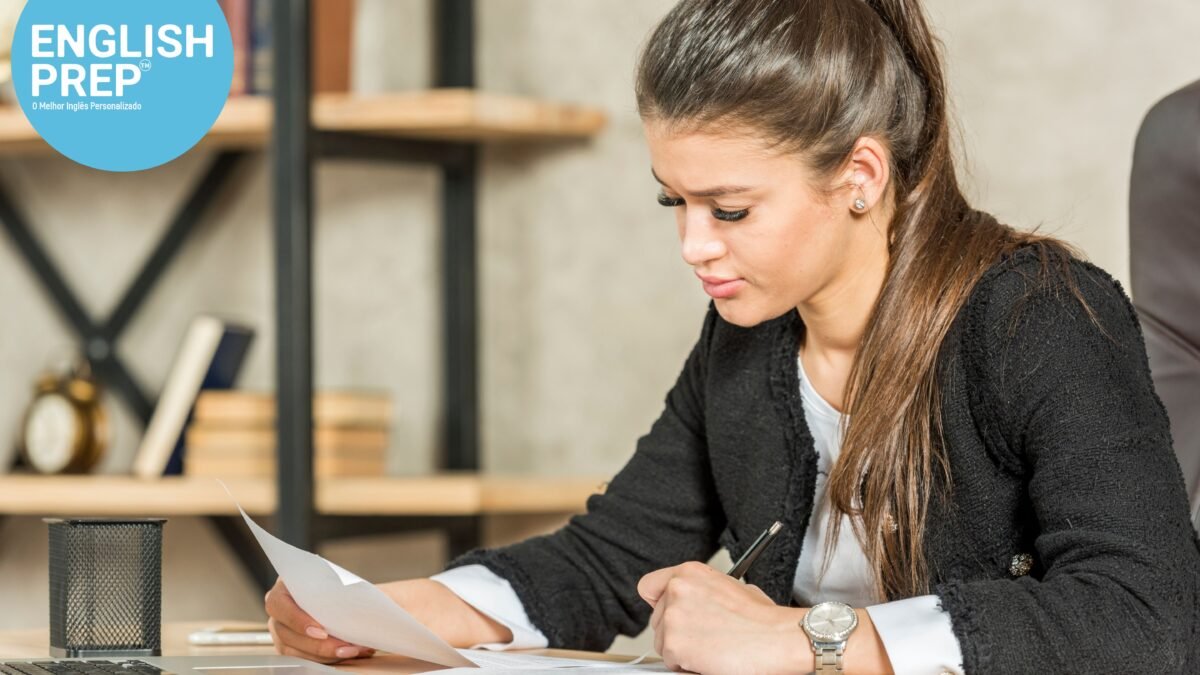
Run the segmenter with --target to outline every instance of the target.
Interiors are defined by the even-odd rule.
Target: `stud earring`
[[[858,183],[854,185],[863,196],[854,200],[853,205],[853,210],[860,213],[866,210],[867,206],[867,203],[865,199],[865,193],[863,192],[862,185]]]

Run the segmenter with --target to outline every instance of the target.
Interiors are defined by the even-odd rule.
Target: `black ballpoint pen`
[[[776,537],[783,528],[782,522],[776,521],[759,536],[749,548],[728,571],[728,575],[740,580],[760,555]]]

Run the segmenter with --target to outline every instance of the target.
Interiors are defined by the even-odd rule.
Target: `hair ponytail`
[[[937,161],[945,153],[950,153],[944,69],[940,52],[942,45],[934,36],[917,0],[865,0],[866,4],[874,10],[897,44],[911,72],[919,82],[922,92],[924,119],[914,159],[926,159],[925,165],[908,167],[909,171],[901,173],[915,189],[923,182],[917,177],[926,172],[931,163],[953,170],[953,164],[945,165]],[[951,174],[951,182],[956,182],[956,177]]]
[[[850,421],[844,430],[842,449],[826,484],[831,502],[829,552],[836,543],[842,514],[848,514],[874,572],[878,596],[890,598],[924,594],[930,587],[923,540],[931,501],[952,491],[949,467],[943,451],[937,359],[950,325],[983,273],[1001,256],[1027,243],[1039,245],[1044,262],[1053,257],[1064,261],[1076,252],[1060,241],[1015,230],[970,207],[959,187],[951,146],[944,71],[940,49],[918,0],[683,0],[658,25],[639,60],[636,92],[642,117],[698,127],[719,122],[740,122],[804,157],[820,181],[841,170],[860,136],[873,135],[888,142],[896,208],[889,229],[889,266],[881,293],[854,360],[845,394]]]

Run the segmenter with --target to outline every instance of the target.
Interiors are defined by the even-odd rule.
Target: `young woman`
[[[1054,239],[1022,233],[969,206],[958,186],[950,149],[943,64],[918,0],[684,0],[656,27],[637,68],[637,96],[662,204],[675,214],[684,257],[714,301],[664,410],[605,493],[589,499],[588,512],[552,535],[463,556],[436,578],[383,584],[389,595],[455,646],[604,648],[620,633],[634,635],[649,623],[667,665],[703,673],[874,672],[1195,672],[1200,670],[1200,541],[1190,525],[1182,475],[1171,449],[1168,420],[1151,382],[1138,321],[1119,283]],[[265,599],[278,650],[323,662],[371,653],[327,635],[278,585]],[[702,564],[722,544],[736,557],[774,520],[786,527],[741,583]]]

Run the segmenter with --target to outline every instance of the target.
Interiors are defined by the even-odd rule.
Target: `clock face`
[[[845,607],[837,605],[831,605],[823,603],[813,608],[807,615],[807,621],[813,631],[824,636],[837,636],[849,630],[855,625],[857,617],[852,610],[848,611]]]
[[[58,394],[48,394],[38,398],[31,408],[25,430],[25,444],[28,457],[34,468],[43,473],[55,473],[63,470],[70,462],[73,456],[78,423],[75,409],[66,398]]]

